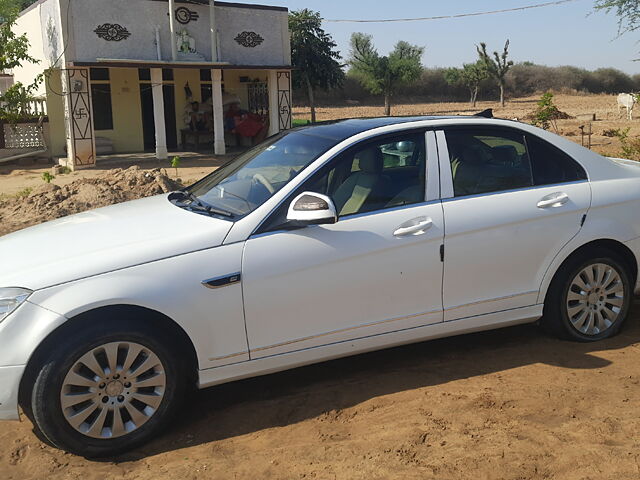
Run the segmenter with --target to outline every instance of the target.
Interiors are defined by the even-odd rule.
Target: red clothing
[[[235,132],[244,137],[254,138],[262,129],[264,125],[260,116],[250,113],[245,115],[243,119],[236,123]]]

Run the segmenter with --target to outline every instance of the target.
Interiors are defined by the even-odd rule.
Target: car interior
[[[533,185],[531,170],[529,159],[523,138],[510,138],[493,135],[480,135],[462,131],[447,132],[447,142],[450,156],[455,196],[462,196],[486,193],[525,187]]]
[[[425,186],[425,152],[423,140],[413,137],[395,142],[374,145],[345,154],[327,177],[325,191],[333,199],[340,216],[350,215],[421,202],[424,198]]]

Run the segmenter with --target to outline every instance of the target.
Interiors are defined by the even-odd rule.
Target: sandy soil
[[[559,479],[568,480],[637,479],[640,474],[640,371],[640,311],[637,303],[628,326],[618,337],[596,344],[569,343],[545,337],[532,325],[429,342],[346,359],[208,389],[192,396],[172,429],[147,446],[124,457],[96,463],[52,449],[35,439],[28,422],[0,426],[0,478],[11,480],[36,479],[297,479],[374,479],[396,478],[435,479]]]
[[[94,179],[102,176],[117,168],[126,169],[136,164],[144,169],[163,169],[168,176],[173,179],[179,179],[186,184],[190,184],[203,177],[225,162],[231,159],[232,155],[220,157],[184,152],[176,154],[181,157],[181,164],[178,171],[170,167],[169,161],[157,161],[152,154],[113,155],[100,158],[96,167],[64,174],[58,174],[52,183],[61,186],[67,185],[79,179]],[[43,184],[42,176],[43,172],[51,172],[51,165],[25,161],[20,164],[0,164],[0,199],[15,195],[27,188],[35,188]]]
[[[97,462],[59,452],[36,439],[29,422],[0,424],[0,480],[44,479],[181,479],[374,479],[397,478],[444,479],[637,479],[640,475],[640,302],[636,302],[626,328],[615,338],[595,344],[576,344],[549,338],[532,325],[417,344],[336,361],[208,389],[191,395],[172,428],[148,445],[123,457]],[[559,108],[573,115],[590,109],[606,120],[594,123],[594,130],[632,125],[632,133],[640,133],[640,123],[615,120],[613,97],[559,97]],[[10,173],[0,169],[0,192],[13,194],[31,183],[41,186],[39,167],[19,168]],[[459,103],[397,107],[396,114],[447,113],[465,107]],[[179,170],[183,180],[212,171],[222,160],[195,160]],[[363,107],[355,109],[321,109],[321,118],[379,114],[381,109]],[[511,102],[505,116],[523,116],[534,108],[534,98]],[[81,178],[95,179],[111,173],[93,170],[73,174],[67,185]],[[145,169],[159,166],[148,160],[141,161]],[[560,124],[569,131],[573,124]]]

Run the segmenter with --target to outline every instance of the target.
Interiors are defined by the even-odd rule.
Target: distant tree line
[[[572,66],[551,67],[527,62],[513,64],[505,76],[505,93],[510,98],[527,96],[551,90],[561,93],[600,93],[615,94],[625,92],[640,92],[640,74],[630,75],[613,68],[603,68],[592,71]],[[452,68],[424,68],[419,79],[399,87],[394,94],[397,102],[456,101],[470,101],[470,88],[461,75],[453,82],[451,76]],[[370,94],[368,90],[363,87],[355,76],[347,72],[342,88],[325,91],[318,91],[317,102],[325,105],[334,104],[350,100],[371,103],[383,103],[379,96]],[[500,96],[499,86],[494,78],[484,77],[478,84],[477,100],[494,101]],[[304,97],[301,93],[294,95],[296,102],[301,101]]]

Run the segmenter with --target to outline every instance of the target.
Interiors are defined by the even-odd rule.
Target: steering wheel
[[[274,194],[275,193],[275,189],[271,183],[262,175],[262,174],[258,173],[254,175],[253,176],[253,180],[260,183],[268,190],[270,194]]]

